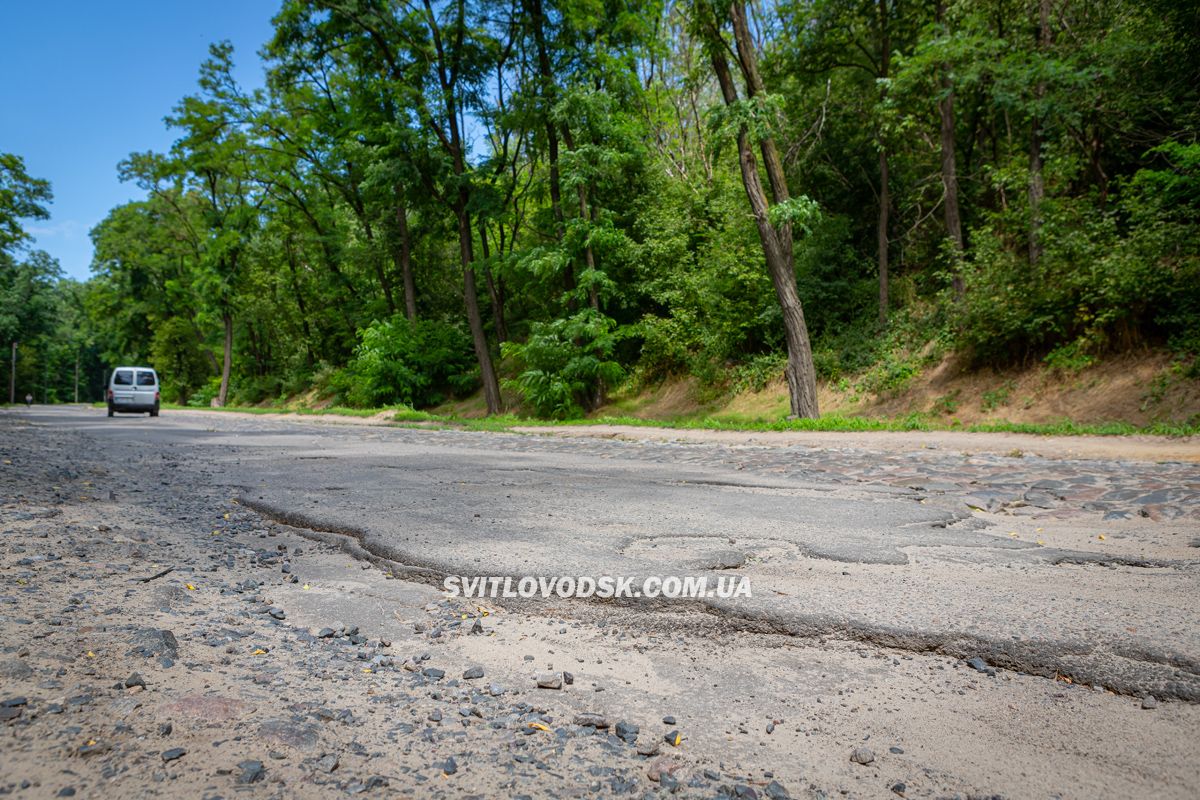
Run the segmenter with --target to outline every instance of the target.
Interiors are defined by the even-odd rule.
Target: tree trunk
[[[362,222],[370,253],[370,257],[375,270],[376,276],[385,297],[389,315],[395,315],[396,309],[392,289],[391,281],[387,275],[383,260],[374,246],[375,242],[372,228],[365,218],[365,211],[362,215]]]
[[[306,362],[309,367],[313,366],[315,362],[314,353],[312,345],[312,336],[308,312],[299,283],[295,262],[295,258],[290,239],[284,241],[292,286],[300,316],[306,353]]]
[[[410,234],[407,222],[407,209],[401,204],[396,211],[397,222],[400,238],[399,265],[401,270],[404,289],[405,311],[408,319],[411,323],[417,319],[415,284],[411,262],[411,245]]]
[[[464,297],[473,344],[479,365],[485,400],[489,415],[499,413],[501,409],[501,401],[498,383],[482,321],[478,300],[473,252],[472,233],[467,208],[467,195],[465,190],[461,191],[456,215],[459,223],[460,254],[464,272]]]
[[[753,98],[766,92],[757,64],[754,44],[748,27],[744,4],[740,2],[731,4],[730,14],[732,22],[739,65],[747,90],[748,97]],[[767,174],[773,201],[777,203],[785,202],[790,197],[782,161],[772,137],[765,137],[758,143]],[[787,222],[781,229],[780,241],[788,264],[793,262],[793,240],[791,224]]]
[[[887,322],[889,307],[889,239],[888,232],[890,208],[889,166],[886,147],[881,145],[879,153],[880,185],[878,217],[877,223],[878,305],[878,321],[881,326]]]
[[[1040,104],[1045,95],[1046,86],[1044,81],[1039,81],[1035,87],[1035,98],[1037,102],[1032,116],[1029,158],[1030,179],[1029,186],[1030,224],[1029,235],[1029,259],[1031,264],[1037,264],[1040,259],[1043,248],[1040,240],[1041,218],[1040,211],[1045,192],[1044,184],[1042,147],[1043,143],[1042,116]],[[1038,49],[1044,56],[1050,45],[1049,8],[1049,0],[1039,0]]]
[[[504,308],[503,285],[500,279],[493,276],[490,264],[484,272],[486,286],[492,306],[494,326],[496,330],[498,342],[502,344],[508,340],[507,329],[504,314]],[[486,224],[481,216],[479,223],[480,242],[484,261],[490,261],[490,248]]]
[[[815,418],[819,416],[812,354],[802,307],[797,291],[790,247],[790,230],[776,229],[770,222],[768,200],[759,176],[754,150],[746,127],[742,126],[738,131],[737,140],[742,180],[758,230],[769,272],[783,315],[788,357],[785,372],[789,387],[791,413],[796,417]],[[726,105],[734,105],[739,98],[723,50],[713,47],[712,60]]]
[[[941,174],[944,192],[943,206],[945,223],[953,251],[952,284],[955,298],[961,300],[966,292],[961,267],[964,244],[961,221],[956,164],[954,92],[948,63],[939,65],[942,96],[938,104],[940,120],[940,148]],[[944,22],[945,0],[939,0],[936,6],[936,18],[939,25]]]
[[[542,100],[547,140],[547,155],[549,178],[549,191],[557,241],[561,243],[565,235],[565,215],[562,207],[559,159],[559,140],[557,127],[550,116],[555,99],[555,80],[545,36],[545,15],[542,0],[525,0],[525,9],[530,18],[537,54],[540,85],[539,90]],[[563,290],[570,298],[575,288],[574,265],[568,260],[563,277]]]
[[[890,182],[888,154],[881,121],[876,132],[879,155],[880,186],[877,225],[878,306],[878,321],[881,326],[887,322],[889,310],[889,229],[890,207]],[[878,20],[880,35],[880,56],[879,77],[884,87],[890,75],[890,33],[887,0],[878,0]],[[886,100],[887,94],[886,88],[880,88],[881,105]]]
[[[223,359],[220,388],[216,399],[218,407],[225,407],[227,400],[231,370],[233,335],[233,317],[227,310],[222,316],[224,327],[224,336]]]

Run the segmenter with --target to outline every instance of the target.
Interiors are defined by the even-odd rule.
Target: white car
[[[114,369],[110,378],[106,396],[108,416],[112,417],[116,412],[127,413],[135,413],[148,412],[151,417],[159,417],[160,401],[160,391],[159,380],[155,370],[149,367],[122,366]]]

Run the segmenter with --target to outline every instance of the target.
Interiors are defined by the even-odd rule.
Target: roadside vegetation
[[[148,362],[162,375],[165,400],[185,406],[372,415],[388,408],[411,424],[516,425],[527,419],[648,422],[630,409],[657,386],[687,383],[691,407],[661,420],[679,426],[841,430],[1005,429],[1050,433],[1195,432],[1200,401],[1164,402],[1200,387],[1200,105],[1200,34],[1195,1],[958,0],[923,4],[837,0],[751,4],[713,0],[636,4],[517,0],[476,4],[285,1],[262,53],[265,89],[237,86],[230,45],[214,43],[195,90],[164,113],[178,140],[168,153],[132,153],[119,168],[143,198],[116,208],[91,232],[96,251],[90,281],[68,281],[47,255],[31,250],[21,220],[46,216],[51,192],[12,154],[0,159],[0,340],[18,343],[15,386],[49,402],[100,398],[107,367]],[[954,387],[912,409],[865,401],[903,397],[949,362],[965,374],[1041,370],[1067,384],[1110,360],[1144,356],[1166,363],[1138,389],[1139,421],[1090,424],[956,420],[961,398]],[[772,390],[781,402],[754,413],[709,413],[725,399]],[[988,384],[976,406],[1002,414],[1018,402],[1013,382]]]

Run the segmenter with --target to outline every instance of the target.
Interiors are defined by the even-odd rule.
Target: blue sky
[[[58,258],[67,275],[88,278],[92,251],[88,231],[114,206],[139,197],[137,187],[119,182],[115,165],[133,151],[168,150],[174,137],[161,122],[180,98],[195,90],[199,67],[211,42],[227,39],[234,44],[238,79],[249,88],[262,85],[262,69],[256,53],[271,35],[270,20],[281,4],[276,0],[110,0],[71,0],[61,3],[5,3],[0,49],[0,149],[24,157],[29,174],[50,180],[55,197],[50,220],[29,222],[26,227],[37,236],[35,246]]]

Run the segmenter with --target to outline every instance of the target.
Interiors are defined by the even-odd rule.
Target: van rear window
[[[115,374],[113,380],[114,385],[119,385],[126,386],[133,385],[133,372],[130,370],[118,370]]]
[[[154,386],[156,383],[156,378],[154,372],[142,371],[137,372],[137,386]]]

